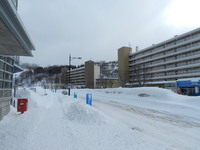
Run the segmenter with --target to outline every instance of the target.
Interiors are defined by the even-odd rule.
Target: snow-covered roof
[[[176,81],[159,81],[157,82],[148,82],[148,84],[159,84],[172,83],[176,83]]]

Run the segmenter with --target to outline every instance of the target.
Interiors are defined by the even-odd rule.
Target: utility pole
[[[83,59],[80,57],[71,57],[71,53],[69,56],[69,73],[68,86],[68,95],[70,96],[71,82],[70,72],[71,68],[71,61],[74,59]]]
[[[71,85],[70,81],[70,77],[71,63],[71,53],[69,56],[69,75],[68,88],[68,94],[70,97],[70,90],[71,86],[70,83]]]

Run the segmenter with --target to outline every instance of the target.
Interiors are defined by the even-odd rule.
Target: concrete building
[[[70,81],[72,88],[96,88],[96,79],[99,78],[100,72],[100,67],[93,62],[95,61],[90,61],[92,60],[85,62],[85,65],[79,68],[72,69],[70,72]],[[69,71],[67,71],[67,79],[69,79]]]
[[[139,51],[136,51],[129,55],[129,81],[133,86],[135,83],[135,74],[139,72],[134,69],[138,67],[141,70],[147,70],[139,73],[140,77],[147,73],[148,75],[147,79],[149,84],[153,83],[158,85],[165,83],[174,82],[178,79],[187,78],[191,78],[200,77],[200,28],[196,29],[178,36],[177,35],[170,39],[157,44],[154,44],[151,46]],[[121,66],[121,62],[119,58],[119,67]],[[127,61],[127,57],[123,59],[126,59],[123,61]],[[128,53],[127,50],[124,52]]]
[[[16,56],[32,56],[31,50],[35,49],[33,44],[28,35],[19,17],[17,12],[18,0],[1,0],[0,3],[0,120],[9,112],[10,108],[10,102],[12,99],[12,91],[13,73],[14,73],[20,70],[19,63],[19,57]]]
[[[96,80],[97,88],[117,88],[121,86],[118,79],[109,78],[111,79],[107,78],[99,78]]]
[[[77,69],[72,69],[70,72],[70,77],[71,83],[73,87],[71,88],[75,87],[73,88],[84,88],[86,86],[85,79],[85,65],[84,67],[76,68]],[[67,76],[67,78],[68,80],[69,76]]]
[[[91,89],[98,88],[110,88],[119,87],[120,85],[117,77],[118,71],[118,67],[117,69],[118,64],[117,61],[113,61],[107,62],[103,61],[99,62],[95,62],[90,60],[91,61],[86,61],[85,64],[80,67],[73,69],[71,69],[70,74],[70,79],[71,87],[74,88],[93,88]],[[66,89],[69,79],[69,72],[67,68],[64,68],[60,76],[60,87],[65,87]],[[66,78],[64,78],[62,77],[66,76]]]

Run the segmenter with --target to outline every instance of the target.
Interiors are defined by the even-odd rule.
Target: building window
[[[200,33],[197,33],[193,35],[192,34],[191,38],[195,38],[200,37]]]
[[[7,57],[6,62],[12,65],[13,65],[13,59],[11,57]]]
[[[0,71],[0,79],[3,79],[4,72]]]
[[[12,91],[10,90],[4,90],[3,95],[5,97],[11,97],[12,95]]]
[[[12,68],[11,66],[6,64],[6,71],[11,72],[12,74],[13,70],[13,66]]]
[[[3,81],[0,81],[0,87],[2,90],[3,86]]]
[[[12,83],[10,82],[5,82],[5,83],[4,87],[7,88],[12,88]]]
[[[0,63],[0,69],[4,70],[2,69],[4,69],[4,64],[1,60]]]
[[[7,97],[11,97],[12,91],[12,87],[13,71],[13,66],[14,62],[13,57],[8,57],[0,56],[0,98],[1,98],[0,100],[5,100],[2,98]]]
[[[170,64],[166,65],[166,68],[172,68],[176,66],[173,62],[172,64]]]
[[[12,75],[11,74],[5,73],[5,80],[13,81],[12,80]]]

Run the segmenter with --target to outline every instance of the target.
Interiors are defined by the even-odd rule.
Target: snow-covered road
[[[17,113],[15,108],[11,107],[11,111],[0,123],[0,150],[14,150],[18,149],[23,150],[92,150],[121,150],[123,149],[130,150],[194,150],[198,149],[200,138],[200,121],[195,121],[191,114],[186,117],[178,114],[166,112],[162,112],[157,109],[151,109],[120,103],[112,100],[108,102],[105,97],[109,96],[102,93],[99,95],[93,91],[94,96],[96,94],[98,98],[93,98],[93,107],[85,104],[85,99],[83,95],[89,91],[78,91],[78,99],[57,93],[47,91],[48,94],[45,97],[43,89],[38,88],[36,93],[29,90],[24,91],[24,90],[19,91],[18,96],[29,98],[29,106],[28,111],[21,115],[22,114]],[[190,112],[193,112],[193,108],[198,106],[192,106],[192,108]],[[127,97],[121,93],[121,97]],[[118,95],[113,99],[117,99]],[[114,95],[110,95],[111,98]]]
[[[132,106],[124,105],[114,102],[108,102],[96,100],[94,100],[94,107],[102,111],[114,119],[117,120],[125,125],[129,128],[140,133],[158,140],[159,141],[182,150],[198,149],[198,145],[200,141],[200,123],[192,121],[187,120],[183,117],[176,115],[171,114],[167,114],[154,110],[141,108]]]

